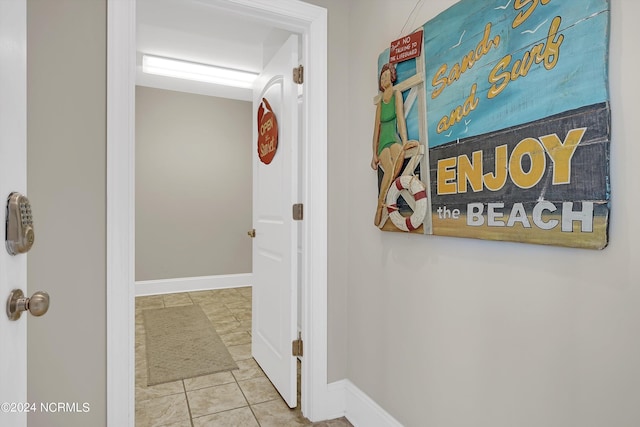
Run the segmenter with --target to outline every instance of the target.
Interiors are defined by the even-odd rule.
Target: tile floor
[[[136,298],[136,423],[136,427],[287,427],[307,426],[328,427],[349,427],[352,425],[344,418],[311,424],[297,409],[290,410],[251,355],[251,287],[220,290],[149,296]],[[213,324],[238,366],[237,370],[177,381],[148,387],[145,347],[145,332],[142,317],[142,310],[190,304],[199,304]]]

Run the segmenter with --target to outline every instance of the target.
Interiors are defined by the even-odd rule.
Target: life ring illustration
[[[414,175],[404,175],[397,178],[389,188],[386,199],[386,207],[390,218],[395,226],[399,229],[408,232],[416,230],[424,221],[427,210],[427,194],[425,185]],[[403,190],[407,190],[415,200],[415,205],[412,215],[405,217],[400,214],[397,202],[400,195]]]

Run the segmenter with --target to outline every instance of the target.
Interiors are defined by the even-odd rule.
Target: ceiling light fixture
[[[197,81],[244,88],[252,88],[254,81],[258,75],[257,73],[203,64],[174,59],[148,55],[143,55],[142,62],[142,70],[146,73]]]

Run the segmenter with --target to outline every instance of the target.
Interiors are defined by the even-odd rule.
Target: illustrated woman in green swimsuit
[[[373,154],[371,166],[376,171],[380,165],[384,173],[380,188],[377,208],[374,223],[377,227],[380,224],[387,192],[390,186],[400,173],[404,159],[405,151],[418,145],[414,141],[408,142],[407,132],[403,106],[403,100],[401,92],[393,88],[393,84],[397,79],[397,73],[394,65],[389,63],[383,66],[379,78],[379,88],[382,93],[380,101],[377,105],[373,139]]]

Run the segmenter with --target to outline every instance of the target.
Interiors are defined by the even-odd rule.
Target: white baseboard
[[[328,389],[333,395],[335,400],[343,399],[343,412],[340,416],[345,416],[354,427],[404,427],[398,421],[348,379],[345,379],[328,385]]]
[[[327,403],[327,407],[330,408],[330,415],[327,419],[341,418],[339,417],[345,416],[346,408],[345,409],[346,400],[345,396],[346,390],[346,385],[345,383],[349,380],[342,380],[337,382],[331,383],[327,385],[328,396]]]
[[[252,273],[238,274],[197,277],[171,279],[140,281],[135,281],[135,296],[141,296],[199,291],[251,286],[252,282]]]

